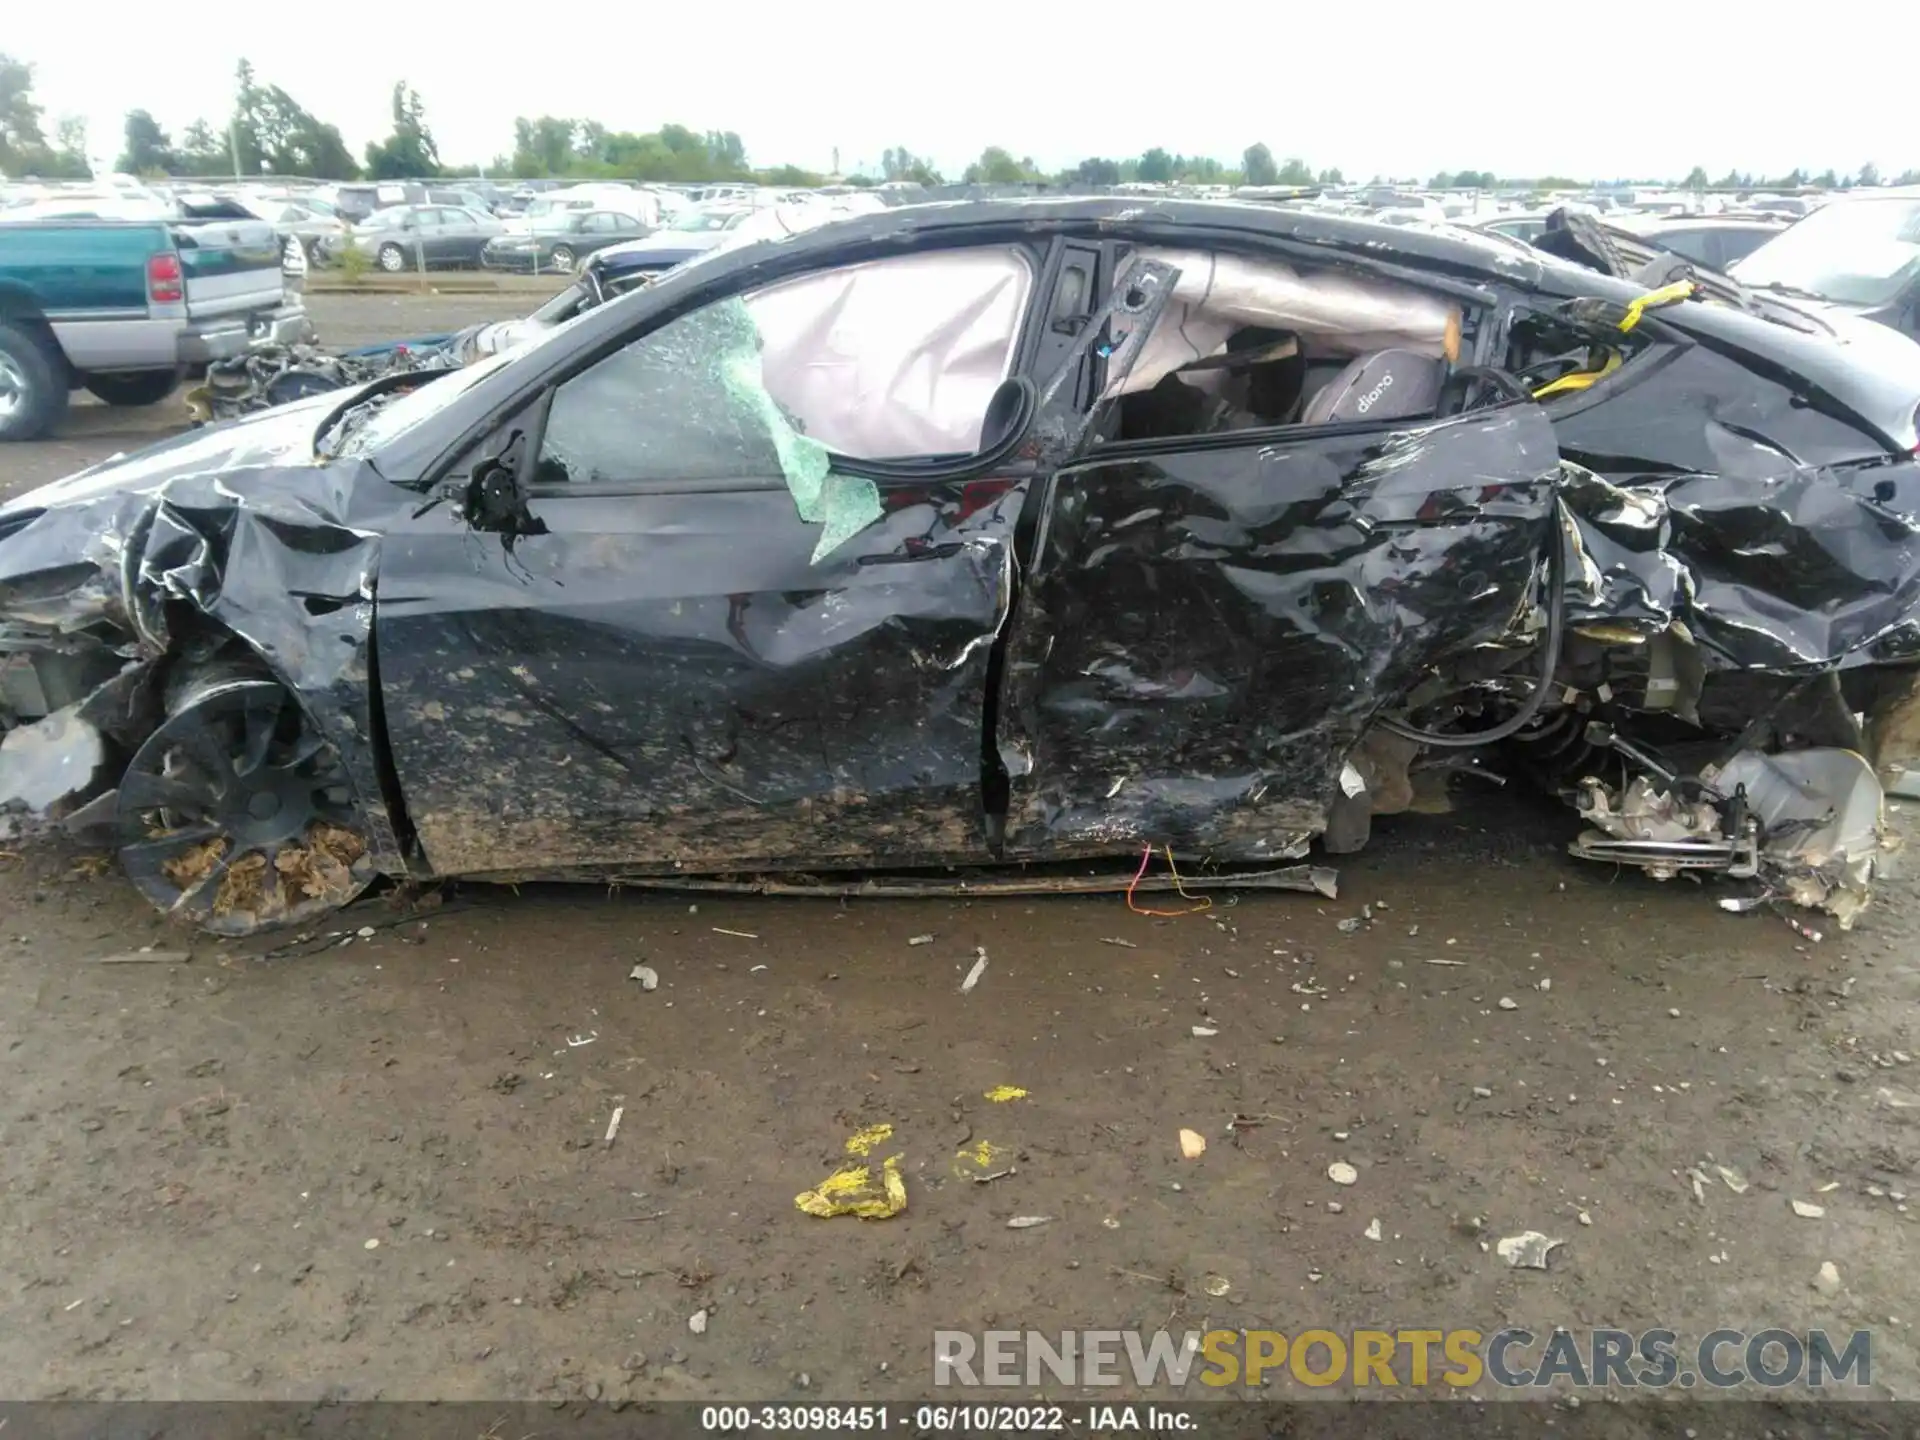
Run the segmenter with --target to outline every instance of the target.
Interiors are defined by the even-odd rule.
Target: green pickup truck
[[[300,296],[286,291],[280,244],[270,224],[251,221],[180,222],[53,219],[0,223],[0,441],[29,439],[45,433],[63,417],[71,390],[82,387],[110,405],[151,405],[168,395],[182,377],[257,345],[294,343],[312,337]]]

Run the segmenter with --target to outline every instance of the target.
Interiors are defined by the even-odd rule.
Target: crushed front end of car
[[[367,675],[377,534],[345,522],[352,474],[316,459],[312,434],[323,409],[311,403],[218,431],[187,436],[52,484],[0,510],[0,812],[23,811],[114,847],[134,884],[158,907],[223,935],[301,921],[346,902],[399,860],[373,768]]]
[[[1411,807],[1420,772],[1453,746],[1475,745],[1487,768],[1520,773],[1566,798],[1587,825],[1569,848],[1579,858],[1637,867],[1656,879],[1717,876],[1751,883],[1752,894],[1722,900],[1734,911],[1775,900],[1827,911],[1849,928],[1898,844],[1885,825],[1883,777],[1899,776],[1920,738],[1920,463],[1898,461],[1805,470],[1761,482],[1692,475],[1627,488],[1564,461],[1558,490],[1561,591],[1528,605],[1506,645],[1471,652],[1412,692],[1414,724],[1391,718],[1364,739],[1358,753],[1375,813]],[[1551,674],[1539,673],[1542,650],[1552,657]]]
[[[0,582],[0,727],[0,804],[11,802],[50,818],[62,818],[95,789],[117,730],[123,740],[140,726],[146,699],[144,681],[150,666],[123,606],[114,554],[90,552],[84,536],[71,559]],[[30,512],[0,519],[0,547],[44,517]]]

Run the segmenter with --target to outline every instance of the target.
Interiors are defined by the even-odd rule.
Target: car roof
[[[1658,233],[1669,230],[1707,228],[1740,228],[1776,231],[1786,228],[1785,218],[1779,215],[1738,213],[1732,214],[1722,212],[1713,214],[1645,216],[1627,216],[1611,219],[1607,223],[1640,233]]]
[[[701,261],[703,272],[710,277],[763,264],[772,253],[797,257],[869,243],[880,249],[926,244],[967,243],[970,236],[1024,232],[1040,240],[1057,233],[1124,225],[1136,232],[1165,231],[1167,241],[1178,242],[1180,230],[1239,233],[1255,243],[1266,238],[1324,249],[1330,262],[1343,256],[1391,264],[1398,257],[1469,280],[1536,283],[1547,269],[1567,269],[1549,257],[1458,226],[1405,226],[1290,206],[1231,200],[1194,200],[1106,196],[1065,198],[1044,197],[934,202],[894,207],[829,222],[782,239],[744,246]]]
[[[1911,202],[1920,199],[1920,186],[1897,186],[1852,190],[1832,196],[1827,204],[1843,204],[1877,200],[1901,200]]]

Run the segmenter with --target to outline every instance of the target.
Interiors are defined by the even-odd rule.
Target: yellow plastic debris
[[[877,1146],[890,1139],[893,1133],[893,1127],[888,1123],[881,1123],[860,1129],[849,1138],[845,1146],[846,1154],[862,1157],[866,1156]]]
[[[864,1219],[883,1219],[898,1214],[906,1207],[907,1199],[904,1181],[899,1169],[900,1156],[890,1156],[883,1163],[877,1184],[869,1166],[850,1166],[834,1173],[814,1189],[796,1196],[796,1206],[805,1213],[822,1218],[844,1215],[854,1215]]]
[[[1184,1128],[1179,1131],[1179,1141],[1181,1152],[1184,1158],[1191,1159],[1197,1158],[1205,1152],[1207,1145],[1205,1137],[1196,1131]]]
[[[969,1179],[982,1178],[1005,1170],[1010,1153],[1006,1148],[983,1139],[959,1149],[955,1156],[952,1168],[956,1176]]]
[[[984,1092],[984,1099],[994,1103],[1004,1103],[1028,1097],[1029,1092],[1024,1088],[1002,1084]]]
[[[1638,324],[1646,310],[1676,304],[1691,298],[1696,288],[1692,281],[1683,279],[1640,296],[1627,305],[1625,315],[1618,328],[1623,332],[1631,332]]]

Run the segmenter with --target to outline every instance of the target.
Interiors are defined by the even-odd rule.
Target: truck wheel
[[[40,436],[61,421],[67,407],[68,389],[54,354],[35,332],[17,323],[0,321],[0,441],[28,440]]]
[[[82,382],[87,390],[108,405],[118,407],[136,407],[153,405],[169,396],[177,386],[179,376],[174,370],[85,375]]]
[[[399,245],[390,242],[381,246],[377,254],[378,262],[382,270],[391,273],[399,273],[406,268],[406,254]]]

